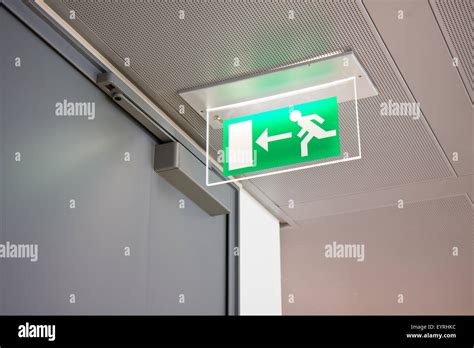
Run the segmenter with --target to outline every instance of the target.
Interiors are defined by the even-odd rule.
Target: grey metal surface
[[[147,289],[148,309],[149,314],[197,314],[208,315],[225,314],[226,308],[226,281],[225,277],[226,269],[226,240],[224,232],[226,228],[226,215],[211,217],[183,194],[176,193],[176,189],[164,180],[153,180],[151,193],[159,194],[162,199],[150,202],[150,226],[148,244],[148,285]],[[180,210],[178,199],[184,199],[186,208]],[[185,304],[179,304],[179,295],[184,295]]]
[[[384,117],[380,115],[381,104],[391,100],[395,102],[414,102],[404,82],[378,37],[364,8],[359,1],[337,2],[212,2],[110,2],[66,1],[46,0],[48,4],[119,69],[141,88],[189,134],[204,147],[205,121],[179,97],[178,92],[185,89],[201,87],[267,72],[277,68],[336,51],[353,50],[379,90],[379,96],[362,100],[359,105],[362,151],[362,160],[253,180],[252,183],[278,205],[286,204],[290,198],[299,203],[328,197],[386,188],[392,186],[451,176],[453,172],[423,116],[418,121],[408,117]],[[70,9],[76,10],[76,20],[67,19]],[[215,139],[211,139],[210,145],[221,143],[220,135],[216,133]],[[179,20],[179,10],[185,10],[185,20]],[[130,58],[131,67],[124,67],[125,57]],[[294,11],[295,20],[288,19],[289,10]],[[185,105],[185,114],[178,113],[180,105]],[[241,63],[234,67],[236,56]]]
[[[281,235],[283,313],[289,315],[346,314],[372,314],[387,315],[402,314],[425,315],[470,315],[474,314],[472,281],[473,277],[473,209],[465,195],[405,204],[403,209],[399,209],[396,203],[386,207],[310,220],[302,223],[300,227],[284,229]],[[334,242],[341,244],[364,244],[364,260],[359,262],[353,258],[325,258],[325,246]],[[398,294],[403,294],[403,304],[398,303]],[[288,301],[290,293],[294,295],[294,304]],[[458,247],[458,256],[453,255],[453,247]]]
[[[226,310],[226,218],[210,216],[153,172],[154,140],[105,95],[2,7],[0,11],[2,58],[2,104],[0,181],[2,206],[0,233],[1,240],[22,243],[39,243],[39,262],[9,259],[0,261],[3,271],[0,286],[4,299],[3,314],[224,314]],[[83,117],[55,117],[55,103],[64,99],[76,102],[95,102],[96,119],[88,120]],[[13,68],[13,58],[22,57],[22,68]],[[18,151],[22,154],[22,162],[14,162],[13,154]],[[76,304],[69,304],[69,294],[76,294]],[[179,304],[179,294],[186,294],[186,303]],[[179,209],[179,199],[185,198],[185,209]],[[131,162],[124,161],[125,152],[130,152]],[[124,256],[124,247],[130,247],[130,256]],[[70,209],[70,199],[75,199],[76,208]],[[231,194],[228,201],[236,201]]]
[[[202,164],[183,147],[177,142],[156,145],[155,150],[154,170],[177,189],[188,197],[211,216],[223,215],[229,213],[229,209],[215,196],[207,190],[205,182],[200,182],[194,178],[194,174],[202,169]]]
[[[101,88],[103,92],[110,96],[113,101],[119,105],[129,114],[133,117],[156,137],[161,142],[168,142],[172,140],[169,134],[156,124],[138,105],[134,103],[132,99],[117,87],[118,80],[112,73],[109,72],[105,73],[97,74],[96,84]]]
[[[178,144],[174,142],[162,144],[157,144],[155,148],[155,171],[158,173],[175,170],[179,168],[180,155],[179,146]]]

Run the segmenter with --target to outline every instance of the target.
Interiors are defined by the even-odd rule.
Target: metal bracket
[[[218,111],[218,115],[209,118],[209,125],[214,129],[222,129],[222,121],[233,118],[256,113],[252,108],[253,104],[262,104],[264,99],[273,100],[269,105],[273,109],[285,106],[298,104],[309,101],[337,96],[339,103],[356,99],[361,99],[377,95],[378,91],[365,70],[353,52],[344,52],[321,57],[317,57],[311,60],[277,69],[266,73],[202,88],[182,91],[178,94],[206,120],[206,111]],[[356,79],[357,90],[356,94],[353,83],[339,84],[334,84],[350,78]]]
[[[209,192],[204,183],[200,183],[196,177],[195,173],[202,172],[202,164],[188,151],[180,144],[176,142],[158,144],[155,148],[155,153],[154,170],[180,191],[187,196],[210,215],[215,216],[229,213],[229,209],[224,206],[216,197]]]

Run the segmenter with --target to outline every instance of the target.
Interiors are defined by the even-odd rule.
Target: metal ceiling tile
[[[430,0],[430,3],[441,30],[442,31],[452,56],[458,59],[458,68],[462,79],[472,102],[474,101],[474,82],[473,33],[473,13],[474,9],[472,0]]]

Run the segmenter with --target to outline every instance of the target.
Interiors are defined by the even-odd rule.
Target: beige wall
[[[282,230],[281,234],[283,314],[473,314],[472,300],[473,254],[473,226],[472,207],[465,195],[455,197],[408,204],[402,210],[394,206],[346,214],[337,215],[301,222],[301,227]],[[333,242],[350,244],[357,243],[364,244],[365,258],[363,262],[345,258],[325,258],[324,246]],[[452,249],[459,246],[459,256],[452,256]],[[404,304],[397,303],[399,293],[404,295]],[[289,303],[290,294],[294,294],[294,303]]]

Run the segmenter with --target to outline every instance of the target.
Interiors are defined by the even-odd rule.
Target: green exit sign
[[[228,176],[290,165],[332,157],[340,156],[340,146],[337,97],[329,98],[291,106],[223,121],[223,146],[224,150],[223,167],[223,175]]]

